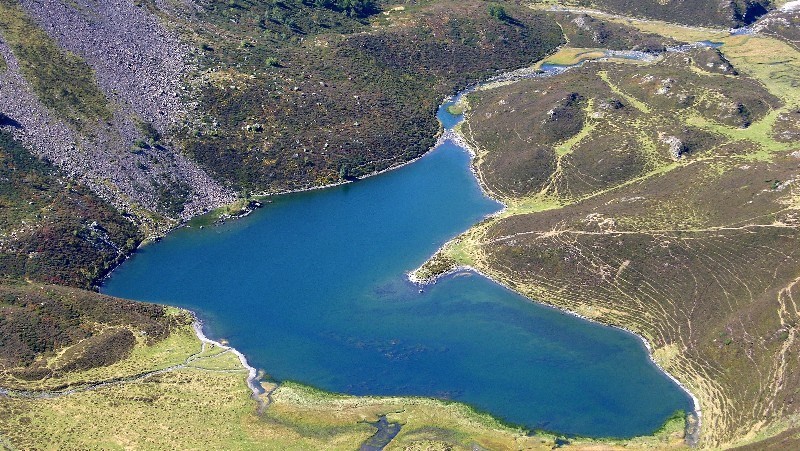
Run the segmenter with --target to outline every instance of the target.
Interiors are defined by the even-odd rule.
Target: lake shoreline
[[[257,370],[248,363],[246,356],[242,353],[233,347],[225,345],[218,341],[209,338],[203,331],[203,321],[198,317],[196,313],[190,310],[185,309],[193,318],[192,327],[196,336],[204,345],[209,344],[220,348],[237,356],[243,368],[249,372],[246,381],[248,387],[252,392],[253,399],[259,401],[259,395],[263,394],[263,388],[261,387]]]
[[[351,180],[345,180],[324,185],[301,188],[270,193],[261,193],[250,196],[249,201],[267,201],[274,197],[309,192],[313,192],[350,184],[399,169],[416,162],[425,157],[435,150],[448,139],[448,131],[440,122],[440,128],[436,135],[437,140],[431,147],[422,154],[412,159],[384,169],[370,173],[359,178]],[[164,238],[172,232],[180,228],[189,227],[192,221],[205,216],[212,216],[217,211],[238,204],[233,202],[210,211],[183,219],[170,226],[158,230],[158,232],[142,239],[138,246],[128,254],[120,255],[116,262],[92,282],[91,287],[94,291],[98,291],[105,281],[110,278],[115,270],[136,254],[138,250]],[[259,207],[253,208],[248,205],[244,207],[239,214],[227,216],[218,215],[217,220],[224,219],[240,219],[248,216]],[[444,104],[454,96],[447,96],[439,108]]]
[[[501,209],[483,217],[483,220],[502,213],[507,209],[507,205],[493,198],[481,181],[479,172],[474,162],[478,155],[474,148],[469,144],[464,136],[456,130],[456,125],[463,123],[463,119],[450,127],[446,127],[442,123],[437,134],[437,142],[423,154],[413,159],[385,169],[371,173],[357,180],[345,180],[327,185],[252,196],[253,199],[268,199],[274,196],[321,190],[343,185],[399,169],[405,166],[418,161],[449,141],[470,155],[469,170],[475,178],[483,196],[502,205]],[[254,367],[250,366],[245,356],[236,349],[209,338],[203,331],[203,323],[193,311],[183,308],[191,314],[194,318],[193,328],[197,337],[202,343],[211,344],[233,352],[239,359],[241,364],[249,372],[246,380],[248,388],[253,392],[252,398],[259,402],[263,402],[259,397],[263,392],[259,379],[259,373]],[[465,93],[479,88],[482,84],[478,83],[467,88],[459,94],[445,98],[439,109],[458,98]],[[457,267],[447,273],[451,273],[464,269],[469,269],[483,276],[502,287],[509,288],[508,286],[474,268],[466,267]],[[699,405],[695,397],[681,384],[673,377],[656,364],[659,369],[682,388],[692,399],[699,417]],[[644,344],[651,362],[655,363],[649,343],[642,337],[623,327],[612,326],[637,336]],[[581,318],[589,319],[573,312],[555,307],[559,311]],[[164,235],[175,229],[186,226],[187,220],[166,231]],[[228,217],[240,217],[248,215],[252,210],[247,211],[243,210],[243,214]],[[103,280],[111,276],[113,269],[104,276]],[[526,297],[532,302],[553,307],[547,304],[535,301]],[[414,280],[409,277],[412,282],[417,283],[422,282]],[[150,243],[145,241],[142,246]],[[434,397],[425,397],[432,399],[438,399]],[[493,418],[500,418],[492,414]],[[596,323],[600,322],[589,320]]]
[[[563,307],[536,300],[515,289],[500,279],[469,265],[458,265],[439,274],[423,279],[415,275],[416,270],[407,273],[407,280],[417,286],[422,290],[426,287],[435,284],[441,279],[448,277],[454,277],[459,273],[470,273],[479,275],[523,297],[533,303],[552,308],[564,314],[570,315],[592,323],[620,330],[634,336],[640,340],[646,350],[650,362],[688,395],[692,401],[694,410],[691,412],[687,412],[687,416],[694,416],[697,422],[694,428],[699,433],[702,417],[702,410],[698,398],[681,382],[660,365],[655,359],[652,346],[645,337],[624,326],[605,322],[589,317]],[[694,440],[686,441],[691,446],[695,446],[699,437],[695,434]],[[447,243],[430,257],[432,258],[440,252],[447,244]]]
[[[686,443],[690,446],[696,446],[699,441],[702,422],[702,409],[698,398],[680,381],[659,364],[655,358],[653,348],[645,337],[622,325],[613,324],[593,319],[562,307],[535,300],[500,280],[470,265],[457,265],[442,272],[425,278],[418,276],[418,272],[429,262],[438,255],[442,254],[446,247],[458,239],[460,235],[449,240],[440,247],[417,268],[406,273],[407,280],[423,289],[427,286],[434,284],[440,279],[464,271],[475,273],[526,298],[531,302],[550,307],[569,315],[594,323],[624,331],[638,338],[645,347],[650,362],[687,394],[692,401],[694,411],[687,412],[686,429]],[[462,119],[449,129],[445,130],[444,135],[448,135],[451,142],[465,150],[470,156],[470,169],[477,181],[484,196],[497,202],[502,205],[502,209],[486,216],[483,220],[501,215],[509,208],[506,203],[493,197],[491,193],[485,185],[476,162],[479,153],[457,126],[468,122],[468,108],[461,114]],[[477,88],[471,88],[448,99],[458,101],[460,97]],[[689,422],[689,417],[694,417],[695,423]],[[449,103],[447,98],[442,105]]]

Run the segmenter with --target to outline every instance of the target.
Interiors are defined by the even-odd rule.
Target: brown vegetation
[[[0,369],[3,388],[13,387],[16,379],[28,381],[59,377],[65,374],[109,365],[126,358],[136,342],[135,334],[144,337],[144,341],[152,345],[164,339],[177,327],[186,324],[189,318],[167,314],[163,306],[122,300],[78,289],[46,285],[7,282],[0,285],[0,335],[2,342],[0,349]],[[55,354],[59,356],[57,363],[49,361]]]
[[[217,177],[223,178],[248,192],[272,192],[316,186],[362,176],[406,162],[423,154],[433,145],[438,128],[434,112],[443,98],[455,90],[499,71],[528,65],[556,48],[563,41],[558,26],[550,17],[520,7],[507,8],[514,21],[500,21],[490,16],[485,3],[477,1],[457,2],[444,1],[390,13],[387,19],[376,20],[371,29],[358,23],[340,24],[339,28],[356,27],[362,32],[338,35],[324,32],[319,25],[299,23],[304,42],[271,44],[272,34],[262,30],[275,24],[262,22],[260,4],[250,2],[237,12],[237,26],[224,25],[232,41],[214,43],[215,48],[205,50],[205,62],[213,67],[199,82],[200,102],[207,116],[182,137],[187,151]],[[219,5],[200,19],[210,21],[223,11]],[[226,48],[232,42],[253,42],[237,50]],[[287,2],[286,11],[306,7]],[[268,51],[270,44],[279,46],[275,52]],[[235,60],[230,60],[231,53],[241,55]]]
[[[85,187],[72,181],[51,165],[34,157],[7,132],[0,131],[0,206],[3,212],[0,219],[0,277],[26,278],[43,282],[82,287],[89,287],[133,250],[142,239],[135,225]]]
[[[771,2],[767,0],[735,0],[731,1],[705,0],[681,1],[646,0],[597,0],[585,1],[581,2],[625,15],[649,18],[691,25],[712,25],[730,27],[738,27],[752,23],[768,11],[771,6]]]
[[[756,80],[737,73],[723,54],[709,48],[670,54],[655,64],[588,63],[557,77],[524,81],[474,94],[469,99],[471,109],[463,133],[478,149],[477,167],[484,185],[510,205],[502,217],[480,224],[444,253],[455,259],[466,250],[471,264],[532,298],[636,331],[653,345],[655,359],[698,397],[703,411],[702,445],[715,447],[754,438],[798,414],[794,397],[799,386],[796,333],[800,314],[795,303],[800,293],[800,203],[800,152],[768,137],[788,133],[780,120],[772,132],[772,117],[791,123],[791,110]]]

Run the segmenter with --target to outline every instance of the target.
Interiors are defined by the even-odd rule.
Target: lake
[[[630,333],[590,322],[535,303],[479,275],[467,271],[447,277],[419,292],[404,274],[422,264],[439,246],[502,206],[483,195],[469,168],[469,153],[448,141],[421,159],[402,168],[350,184],[327,189],[275,197],[249,217],[202,229],[181,227],[156,244],[145,246],[113,273],[100,290],[106,294],[178,306],[195,311],[203,321],[207,336],[225,339],[276,380],[291,380],[331,391],[360,395],[417,395],[462,401],[512,423],[564,433],[601,437],[627,437],[654,432],[676,409],[692,410],[691,398],[651,362],[642,341]],[[458,120],[440,108],[439,117],[448,128]]]

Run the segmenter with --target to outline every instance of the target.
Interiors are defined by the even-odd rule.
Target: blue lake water
[[[707,40],[703,40],[698,43],[708,47],[717,48],[718,48],[725,44],[723,42],[719,42]]]
[[[677,409],[691,410],[691,401],[685,393],[651,363],[640,340],[627,332],[595,324],[534,303],[472,272],[448,277],[420,292],[404,275],[419,265],[443,243],[501,206],[483,195],[469,169],[469,154],[449,141],[415,163],[375,177],[335,188],[277,197],[247,218],[212,227],[178,229],[161,241],[145,247],[113,273],[101,289],[104,293],[133,299],[163,303],[191,309],[203,318],[208,336],[225,339],[276,380],[293,380],[331,391],[363,395],[421,395],[463,401],[513,423],[571,434],[625,437],[653,432]],[[456,119],[440,110],[440,118],[449,128]]]

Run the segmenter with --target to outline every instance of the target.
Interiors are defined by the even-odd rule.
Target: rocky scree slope
[[[439,2],[429,5],[387,9],[387,14],[377,14],[374,5],[356,10],[334,4],[311,5],[300,1],[165,2],[141,1],[72,3],[26,0],[2,0],[1,51],[6,68],[0,76],[1,110],[16,126],[8,129],[37,155],[52,162],[139,222],[148,233],[169,227],[178,221],[235,200],[235,191],[245,195],[309,188],[352,179],[414,159],[430,148],[438,126],[433,112],[444,95],[497,71],[527,65],[561,44],[561,33],[552,18],[510,4],[504,18],[491,17],[484,2]]]
[[[177,151],[166,135],[173,124],[182,120],[186,107],[182,104],[180,87],[184,73],[188,70],[187,49],[149,13],[126,2],[93,2],[82,7],[55,2],[16,2],[3,0],[0,22],[0,50],[8,68],[0,76],[0,111],[15,123],[8,129],[38,156],[54,163],[68,175],[86,185],[103,198],[134,217],[151,231],[162,230],[176,219],[185,218],[233,200],[233,193],[206,175],[204,171]]]

